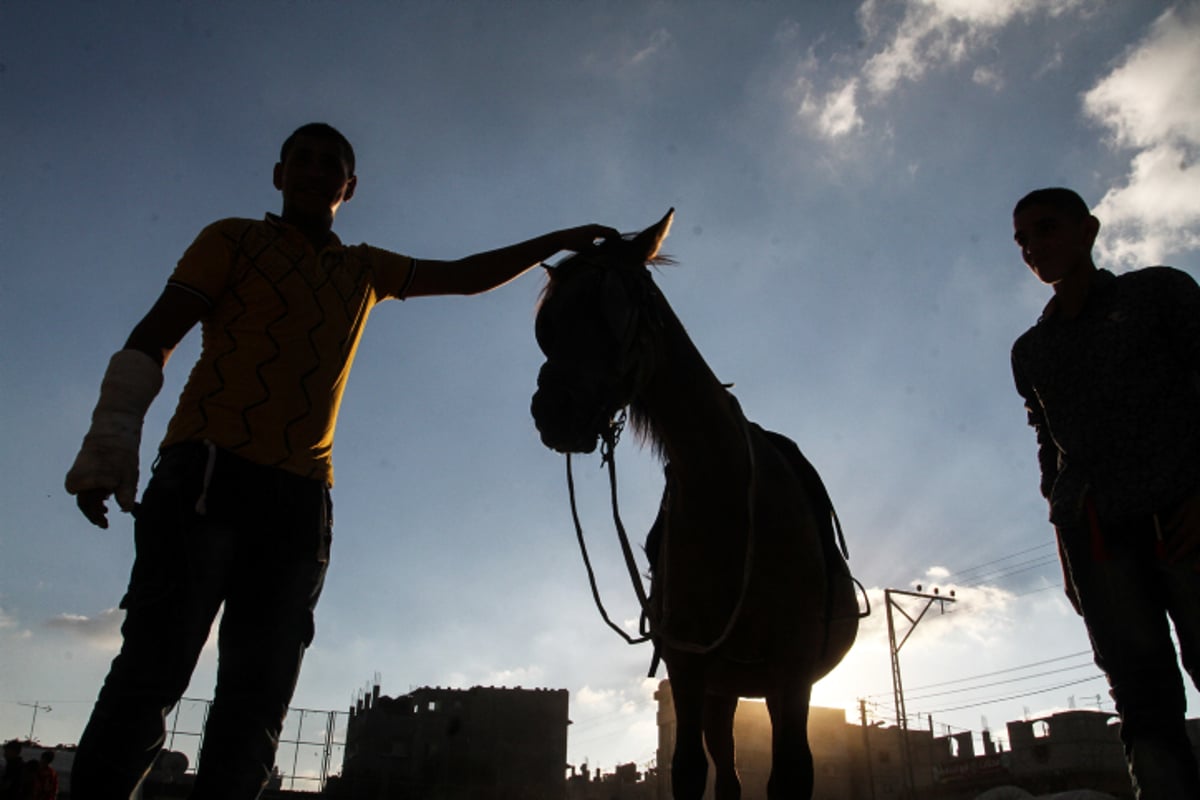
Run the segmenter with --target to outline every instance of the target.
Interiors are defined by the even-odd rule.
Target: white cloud
[[[645,43],[628,58],[628,63],[632,65],[639,64],[650,59],[661,50],[672,42],[672,36],[668,31],[660,28],[654,31],[650,36],[649,40]]]
[[[62,614],[49,620],[44,624],[48,628],[81,639],[88,643],[101,649],[114,651],[119,648],[121,640],[120,628],[124,618],[124,612],[115,608],[110,608],[93,617],[74,614]]]
[[[605,689],[597,690],[589,686],[583,686],[575,695],[575,702],[581,707],[605,711],[612,711],[620,706],[620,693],[614,689]]]
[[[990,46],[996,34],[1015,20],[1041,13],[1056,16],[1084,5],[1088,0],[903,0],[899,2],[864,0],[857,15],[870,54],[857,75],[835,81],[832,89],[823,90],[813,80],[820,64],[811,51],[802,60],[789,92],[798,117],[825,139],[835,140],[861,131],[864,125],[861,109],[864,102],[888,95],[904,81],[919,81],[930,71],[944,66],[965,63]],[[978,65],[972,69],[971,80],[977,85],[997,92],[1005,87],[1004,77],[994,65]],[[1052,56],[1044,70],[1061,64],[1061,53]],[[789,45],[794,37],[788,36],[782,45]]]
[[[826,97],[824,105],[818,117],[819,128],[823,134],[831,138],[845,135],[862,127],[862,119],[858,112],[855,98],[858,87],[858,81],[850,80],[841,88],[832,92]]]
[[[836,88],[822,95],[816,92],[810,81],[801,78],[794,84],[794,90],[797,97],[797,116],[824,137],[832,139],[847,135],[861,128],[863,123],[856,100],[858,85],[857,79],[848,80],[840,88]]]
[[[1027,17],[1039,12],[1058,15],[1081,5],[1082,0],[1008,0],[1004,3],[993,0],[905,0],[901,20],[897,24],[883,18],[894,11],[894,5],[877,0],[867,0],[859,9],[860,26],[873,39],[891,28],[883,45],[864,65],[863,73],[869,88],[876,94],[888,94],[903,80],[919,80],[928,70],[947,64],[960,63],[989,43],[993,35],[1019,17]],[[984,85],[993,85],[994,73],[983,73],[988,80]],[[979,83],[981,75],[977,70],[975,80]]]
[[[1102,261],[1125,267],[1159,264],[1169,261],[1171,254],[1200,249],[1200,163],[1180,145],[1161,144],[1138,153],[1132,161],[1127,184],[1110,190],[1102,199],[1095,210],[1103,225],[1097,245],[1097,256]]]
[[[586,53],[583,58],[583,64],[596,72],[609,75],[640,67],[655,60],[673,44],[674,39],[671,33],[663,28],[658,28],[642,36],[630,37],[614,46],[610,44],[603,48],[598,48]]]
[[[537,666],[530,666],[496,671],[491,673],[486,681],[487,685],[516,687],[521,686],[527,687],[540,685],[544,677],[544,670]]]
[[[972,80],[977,85],[997,91],[1003,89],[1005,84],[1003,76],[995,69],[991,67],[981,66],[975,69],[972,75]]]
[[[1185,11],[1168,10],[1154,23],[1148,36],[1129,53],[1124,61],[1085,95],[1085,110],[1113,131],[1118,144],[1137,147],[1148,147],[1163,141],[1177,139],[1200,143],[1200,86],[1196,79],[1200,64],[1200,5]]]
[[[1194,78],[1200,71],[1200,6],[1193,5],[1181,10],[1169,10],[1155,22],[1146,38],[1131,50],[1125,60],[1084,96],[1084,112],[1111,131],[1114,146],[1134,148],[1126,184],[1109,190],[1095,210],[1104,224],[1097,245],[1098,258],[1124,267],[1161,263],[1171,254],[1200,247],[1200,86]]]

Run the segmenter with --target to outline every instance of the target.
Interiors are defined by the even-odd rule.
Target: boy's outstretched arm
[[[162,369],[176,345],[208,309],[208,303],[203,297],[176,286],[168,286],[151,309],[131,333],[123,349],[112,357],[105,375],[91,425],[78,455],[65,481],[67,491],[76,496],[77,505],[88,520],[102,529],[108,527],[106,499],[114,493],[121,510],[132,511],[138,483],[138,453],[144,416],[162,384]]]
[[[473,255],[454,261],[419,260],[414,267],[415,272],[406,296],[418,296],[460,294],[469,295],[488,291],[506,283],[561,251],[579,251],[590,247],[600,239],[620,238],[619,232],[610,227],[592,224],[556,231],[514,245]]]

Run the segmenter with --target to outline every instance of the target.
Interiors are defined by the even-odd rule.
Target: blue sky
[[[909,711],[942,726],[974,730],[1069,705],[1112,708],[1088,658],[1084,628],[1065,603],[1037,482],[1034,442],[1009,376],[1009,345],[1036,317],[1048,294],[1023,265],[1011,240],[1011,205],[1030,188],[1066,184],[1082,192],[1104,224],[1097,262],[1116,271],[1163,262],[1200,274],[1200,4],[1085,0],[865,0],[861,2],[483,2],[41,3],[13,0],[0,25],[0,129],[7,191],[0,203],[0,418],[7,432],[0,468],[0,738],[27,734],[34,701],[53,707],[36,719],[38,739],[74,743],[114,651],[133,542],[126,516],[105,532],[89,527],[62,489],[109,357],[157,295],[181,252],[209,221],[279,210],[270,174],[281,140],[300,123],[323,119],[343,129],[358,149],[360,189],[336,221],[339,235],[424,258],[452,258],[588,221],[634,231],[678,209],[659,283],[699,347],[754,420],[793,437],[823,473],[846,530],[853,570],[877,601],[849,658],[815,690],[815,703],[893,717],[882,588],[956,587],[953,611],[925,619],[901,652]],[[392,696],[419,686],[547,686],[571,691],[570,761],[604,767],[654,758],[653,685],[643,680],[650,653],[624,645],[597,617],[573,539],[561,458],[541,447],[527,408],[541,358],[532,335],[539,274],[478,298],[421,298],[375,309],[348,388],[337,433],[334,558],[294,706],[343,710],[377,672]],[[610,610],[620,619],[637,615],[612,533],[604,476],[593,460],[576,464],[582,511]],[[657,463],[630,439],[617,452],[626,527],[645,531],[662,487]],[[143,436],[144,475],[198,346],[194,332],[176,352]],[[187,695],[209,696],[216,657],[207,651]]]

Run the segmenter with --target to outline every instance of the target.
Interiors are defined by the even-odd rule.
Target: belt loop
[[[217,452],[217,448],[211,441],[207,439],[203,442],[207,449],[207,454],[204,475],[200,494],[195,505],[195,512],[200,515],[206,515],[207,510],[206,503],[207,492],[209,488],[214,470]]]

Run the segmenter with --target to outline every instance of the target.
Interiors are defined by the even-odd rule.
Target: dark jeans
[[[1060,532],[1068,567],[1091,640],[1097,665],[1106,673],[1121,721],[1121,736],[1137,796],[1142,800],[1200,797],[1200,773],[1185,730],[1186,697],[1168,620],[1174,623],[1183,665],[1194,684],[1200,687],[1200,558],[1196,553],[1174,564],[1163,556],[1171,534],[1164,528],[1169,514],[1163,514],[1161,530],[1152,517],[1121,525],[1102,526],[1093,520]]]
[[[254,464],[199,443],[168,447],[161,454],[135,516],[136,557],[127,593],[120,605],[126,612],[122,649],[113,662],[81,740],[72,771],[72,797],[76,800],[127,799],[149,770],[165,739],[165,718],[185,691],[218,609],[225,604],[218,639],[218,673],[213,703],[207,718],[193,798],[256,799],[271,774],[282,723],[298,677],[302,657],[314,634],[313,612],[322,588],[332,536],[332,514],[328,488],[322,483]]]

